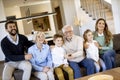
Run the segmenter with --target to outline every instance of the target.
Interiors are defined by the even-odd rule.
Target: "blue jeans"
[[[101,67],[103,72],[104,71],[106,70],[106,67],[104,62],[101,58],[100,60],[100,66],[98,63],[94,62],[94,64],[96,68],[96,73],[99,72],[100,72]]]
[[[115,67],[115,51],[113,50],[108,50],[106,51],[101,55],[100,56],[103,60],[105,63],[107,71],[108,70],[114,67]]]
[[[80,69],[80,65],[86,68],[87,72],[87,75],[93,74],[95,69],[94,70],[95,65],[94,67],[94,61],[90,59],[86,58],[84,59],[80,62],[77,62],[69,61],[70,66],[73,70],[74,74],[74,79],[80,78],[82,76],[81,73]]]

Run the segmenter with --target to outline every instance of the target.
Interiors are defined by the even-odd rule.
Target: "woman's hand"
[[[43,72],[47,73],[50,69],[50,68],[46,66],[46,67],[43,68]]]
[[[95,46],[99,48],[97,49],[102,49],[102,47],[97,43],[99,42],[94,42]]]

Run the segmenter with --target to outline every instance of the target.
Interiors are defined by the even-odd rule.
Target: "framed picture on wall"
[[[42,17],[33,19],[32,18],[33,26],[34,30],[37,31],[47,31],[51,30],[50,26],[49,17],[47,16]],[[42,16],[43,13],[37,13],[40,15],[41,14]],[[36,15],[38,14],[33,14]],[[44,13],[44,14],[45,14],[46,13]]]

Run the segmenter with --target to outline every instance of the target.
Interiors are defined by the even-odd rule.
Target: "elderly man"
[[[85,67],[87,71],[87,75],[93,74],[94,72],[94,64],[92,60],[90,59],[85,58],[85,56],[83,50],[83,38],[82,38],[79,36],[74,35],[73,32],[73,27],[69,25],[65,25],[62,29],[62,31],[64,35],[65,40],[64,47],[67,53],[67,56],[66,56],[68,60],[70,65],[74,72],[74,76],[75,80],[79,80],[77,79],[80,78],[82,76],[80,70],[80,66],[81,66]]]

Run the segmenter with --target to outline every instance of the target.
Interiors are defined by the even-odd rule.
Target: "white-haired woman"
[[[52,67],[52,56],[51,55],[49,46],[46,44],[45,38],[45,34],[42,32],[37,32],[35,38],[35,44],[28,49],[28,51],[31,55],[32,53],[32,59],[30,61],[33,67],[34,75],[40,79],[43,80],[54,80],[54,77]]]

